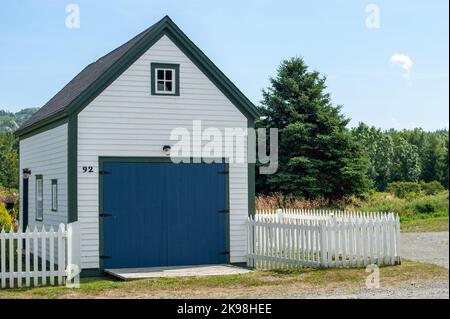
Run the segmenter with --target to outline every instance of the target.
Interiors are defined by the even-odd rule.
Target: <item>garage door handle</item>
[[[111,217],[114,215],[106,213],[102,213],[101,215],[100,213],[100,217]]]

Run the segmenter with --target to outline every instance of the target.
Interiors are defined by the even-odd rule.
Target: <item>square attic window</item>
[[[151,63],[151,95],[166,95],[179,96],[179,64],[171,64]]]

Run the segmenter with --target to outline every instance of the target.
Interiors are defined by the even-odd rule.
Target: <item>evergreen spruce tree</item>
[[[329,199],[335,199],[352,194],[361,194],[367,190],[370,183],[367,175],[368,159],[361,146],[351,134],[347,127],[349,120],[340,113],[342,107],[333,105],[329,94],[325,92],[326,88],[325,78],[315,71],[309,71],[307,66],[301,58],[294,58],[283,61],[275,78],[271,79],[271,86],[263,92],[262,111],[264,118],[256,124],[260,127],[273,128],[279,128],[279,166],[277,174],[258,177],[257,187],[259,192],[281,192],[286,195],[305,198],[314,198],[321,197]]]

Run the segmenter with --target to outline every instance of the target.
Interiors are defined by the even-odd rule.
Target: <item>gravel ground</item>
[[[298,294],[279,296],[273,296],[273,298],[311,299],[388,299],[449,299],[449,283],[437,282],[428,282],[424,284],[417,284],[413,285],[384,288],[362,290],[351,293],[343,293],[335,292],[323,294],[315,294],[311,293],[303,294]]]
[[[436,232],[434,233],[401,233],[401,256],[407,259],[436,264],[449,269],[449,232]]]
[[[282,296],[282,298],[302,298],[309,299],[314,298],[360,299],[441,299],[449,299],[449,282],[428,282],[423,284],[417,284],[375,289],[362,290],[350,293],[343,293],[335,292],[324,294],[298,294]],[[449,269],[449,232],[435,232],[433,233],[402,233],[401,238],[401,257],[411,260],[436,264]]]

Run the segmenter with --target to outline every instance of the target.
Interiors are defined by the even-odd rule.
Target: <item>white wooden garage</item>
[[[223,131],[228,128],[251,128],[258,115],[257,109],[167,16],[126,43],[89,65],[28,120],[17,132],[20,139],[20,208],[21,227],[47,226],[78,221],[80,226],[80,248],[82,275],[96,274],[106,267],[123,267],[218,263],[246,263],[246,217],[254,212],[254,163],[236,163],[227,159],[211,164],[194,157],[191,163],[176,164],[169,160],[167,149],[175,143],[170,137],[172,130],[179,127],[191,129],[193,121],[201,121],[203,127],[213,127]],[[247,150],[244,145],[241,156],[247,158]]]

